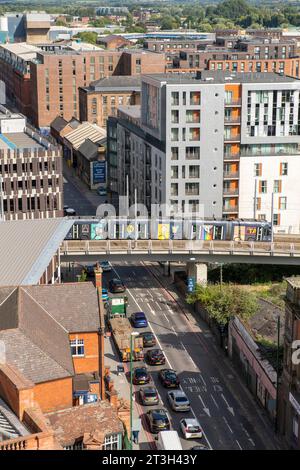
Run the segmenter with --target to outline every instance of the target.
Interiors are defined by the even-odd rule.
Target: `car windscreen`
[[[180,396],[176,397],[175,398],[176,403],[186,403],[188,401],[186,397]]]

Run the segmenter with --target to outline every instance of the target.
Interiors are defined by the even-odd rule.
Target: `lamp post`
[[[280,315],[278,315],[277,318],[277,344],[276,365],[276,408],[275,429],[276,434],[278,431],[278,419],[279,399],[279,372],[280,368],[279,359],[280,339]]]
[[[130,450],[132,450],[133,446],[133,436],[132,432],[133,420],[133,341],[134,337],[139,335],[139,333],[137,332],[132,332],[130,336]]]

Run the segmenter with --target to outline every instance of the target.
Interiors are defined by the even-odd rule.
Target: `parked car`
[[[138,385],[146,384],[150,382],[151,378],[146,367],[135,367],[133,371],[133,384]]]
[[[178,388],[180,384],[180,382],[177,375],[175,371],[171,369],[161,369],[159,373],[159,378],[162,384],[165,388]]]
[[[108,302],[109,300],[108,290],[106,288],[102,288],[102,301],[104,302]]]
[[[109,288],[110,292],[115,293],[121,293],[125,292],[126,289],[125,286],[121,280],[117,278],[116,278],[109,280]]]
[[[146,386],[148,387],[141,388],[139,391],[140,398],[143,405],[147,406],[148,405],[158,405],[159,403],[159,396],[157,391],[155,387],[153,386]]]
[[[110,272],[112,269],[111,265],[109,261],[101,261],[100,263],[100,267],[101,267],[103,272]]]
[[[180,411],[178,412],[186,411],[190,411],[191,408],[190,403],[185,393],[181,390],[175,390],[168,392],[167,396],[169,403],[173,411]]]
[[[148,350],[145,356],[146,360],[149,365],[164,365],[166,361],[163,351],[159,349],[151,349],[153,350]]]
[[[195,438],[201,438],[203,433],[199,423],[197,419],[193,418],[189,418],[185,419],[181,419],[180,422],[180,426],[183,434],[186,439]]]
[[[149,425],[150,431],[153,433],[157,433],[160,431],[165,430],[169,430],[170,428],[170,420],[168,414],[166,410],[162,408],[158,408],[160,409],[153,409],[147,412],[147,418]]]
[[[155,335],[151,332],[142,332],[140,336],[143,338],[143,346],[144,348],[149,347],[155,346],[156,344],[156,340]]]
[[[143,312],[137,312],[132,314],[131,319],[132,325],[136,328],[140,328],[147,327],[148,325],[148,324],[145,313]]]
[[[86,273],[88,278],[94,278],[95,276],[95,266],[93,265],[86,265],[84,268],[85,273]]]
[[[64,209],[64,215],[67,216],[74,216],[76,215],[76,211],[72,208],[68,207],[69,208]]]
[[[107,195],[107,191],[106,188],[101,187],[100,186],[97,190],[98,195],[102,196],[106,196]]]

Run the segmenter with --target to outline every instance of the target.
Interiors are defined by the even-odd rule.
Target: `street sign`
[[[195,283],[196,285],[195,278],[193,277],[189,277],[187,280],[187,288],[188,292],[192,293],[195,289]]]
[[[95,161],[93,162],[92,163],[92,184],[105,183],[106,181],[106,162],[104,161]]]

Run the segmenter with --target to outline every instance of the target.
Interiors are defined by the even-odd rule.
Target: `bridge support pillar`
[[[189,262],[187,264],[187,274],[188,278],[193,278],[195,282],[195,283],[200,284],[205,286],[207,283],[207,264],[203,263]]]

